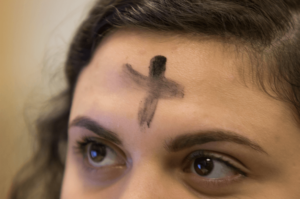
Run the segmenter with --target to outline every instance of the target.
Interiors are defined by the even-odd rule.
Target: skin
[[[136,84],[148,91],[148,95],[145,99],[142,106],[141,106],[138,114],[139,122],[141,127],[146,126],[149,128],[155,112],[159,98],[172,98],[177,97],[184,98],[184,89],[179,85],[175,82],[173,82],[165,78],[164,75],[166,68],[166,63],[167,59],[163,56],[156,56],[151,59],[149,69],[149,77],[141,74],[134,70],[130,65],[126,64],[123,68],[126,77],[130,79]]]
[[[86,198],[137,199],[169,198],[176,199],[216,198],[233,199],[268,199],[295,199],[300,198],[300,179],[299,164],[300,138],[299,125],[295,120],[291,108],[284,103],[272,98],[251,83],[247,69],[251,67],[249,56],[232,44],[225,44],[215,39],[209,39],[199,36],[167,34],[131,29],[122,29],[111,34],[102,42],[89,65],[82,71],[77,84],[72,106],[70,120],[68,149],[65,174],[61,194],[62,199]],[[145,76],[149,76],[149,65],[151,58],[158,55],[166,56],[167,60],[165,78],[173,81],[184,88],[184,98],[159,98],[150,127],[143,128],[139,125],[138,114],[140,107],[148,93],[144,87],[135,83],[124,71],[124,64],[130,64],[134,70]],[[186,158],[195,151],[204,151],[216,154],[220,154],[245,173],[246,178],[234,171],[229,170],[223,178],[207,178],[185,170]],[[90,136],[99,139],[117,152],[118,156],[114,164],[99,168],[93,168],[87,158],[74,149],[84,136]],[[182,150],[167,150],[167,145],[178,136],[206,134],[212,136],[216,132],[225,132],[244,137],[261,148],[250,147],[240,143],[228,141],[214,141],[187,146]],[[85,128],[74,121],[81,117],[88,118],[98,123],[105,129],[116,135],[122,143],[114,143],[107,137],[100,137],[91,130]],[[245,69],[245,78],[241,78],[239,70]]]

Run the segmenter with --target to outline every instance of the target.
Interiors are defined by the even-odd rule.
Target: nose
[[[140,164],[133,167],[131,169],[121,182],[120,187],[121,188],[120,192],[118,199],[158,199],[175,198],[173,199],[180,198],[185,198],[183,197],[177,197],[180,196],[176,192],[180,191],[179,183],[176,183],[176,180],[165,170],[156,165],[149,163]]]

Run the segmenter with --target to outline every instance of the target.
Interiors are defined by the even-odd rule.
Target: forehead
[[[182,35],[166,34],[136,30],[119,30],[106,37],[97,50],[92,61],[83,71],[78,81],[72,109],[71,120],[76,116],[89,114],[99,118],[100,113],[101,123],[114,130],[118,131],[117,126],[110,124],[117,119],[119,125],[131,126],[138,131],[137,113],[140,105],[149,91],[140,85],[135,83],[128,78],[124,72],[124,66],[129,63],[135,71],[144,76],[149,76],[150,59],[159,55],[166,57],[166,69],[164,75],[166,79],[171,80],[181,85],[184,89],[184,97],[180,99],[159,99],[153,122],[153,128],[169,128],[166,132],[185,131],[188,125],[191,131],[211,127],[244,132],[263,131],[271,132],[274,127],[278,125],[278,121],[286,121],[290,124],[291,113],[287,107],[282,103],[273,99],[250,84],[245,85],[238,74],[238,69],[251,66],[247,55],[242,52],[238,52],[236,46],[209,39],[201,39]],[[170,125],[175,123],[179,125]]]
[[[108,93],[115,93],[121,89],[132,92],[140,88],[135,85],[130,84],[124,76],[124,64],[130,64],[134,70],[143,75],[148,77],[152,58],[160,55],[166,57],[166,69],[164,76],[168,79],[176,81],[185,87],[185,100],[200,100],[211,94],[218,94],[220,101],[223,94],[234,94],[236,95],[241,94],[239,89],[243,89],[245,93],[245,86],[241,80],[240,76],[237,69],[249,64],[246,54],[238,53],[235,45],[225,44],[219,41],[195,38],[190,38],[184,35],[164,34],[162,35],[158,33],[138,30],[120,30],[105,38],[105,39],[98,48],[93,60],[86,70],[89,76],[89,80],[93,80],[99,89],[104,89]]]
[[[125,63],[129,63],[136,70],[141,74],[148,75],[149,71],[150,60],[155,56],[160,55],[167,57],[167,69],[165,73],[166,77],[179,80],[183,84],[194,89],[199,89],[199,83],[209,83],[205,80],[211,80],[221,78],[219,81],[213,82],[216,84],[223,80],[229,83],[238,81],[237,66],[242,66],[249,63],[244,53],[238,53],[237,49],[235,45],[225,44],[219,41],[208,39],[184,35],[178,35],[170,33],[164,33],[150,32],[139,30],[128,30],[126,29],[115,32],[109,36],[101,43],[95,56],[93,62],[90,66],[109,73],[121,73],[122,67]]]

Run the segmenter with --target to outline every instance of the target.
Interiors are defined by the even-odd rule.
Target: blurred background
[[[15,174],[30,157],[34,148],[34,127],[32,124],[37,117],[38,113],[42,111],[47,104],[47,100],[64,88],[65,84],[63,72],[63,68],[65,57],[70,40],[74,33],[77,27],[84,18],[95,0],[0,0],[0,136],[0,198],[6,198],[14,176]]]

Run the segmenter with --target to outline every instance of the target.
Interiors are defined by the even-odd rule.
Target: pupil
[[[197,158],[194,163],[194,168],[197,174],[201,176],[205,176],[209,174],[210,172],[211,174],[211,172],[214,167],[213,161],[209,158],[204,158],[204,157],[202,158]]]
[[[105,146],[101,144],[94,143],[92,144],[91,144],[90,148],[90,152],[89,152],[91,159],[95,162],[101,162],[104,158],[106,155],[106,148]]]

